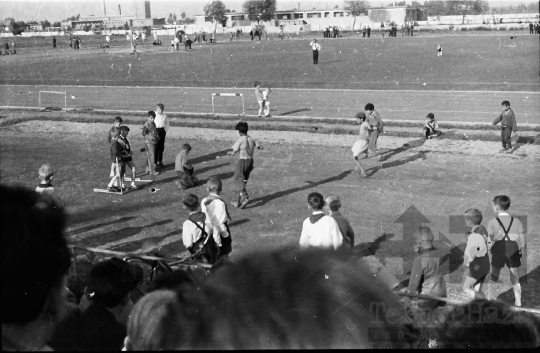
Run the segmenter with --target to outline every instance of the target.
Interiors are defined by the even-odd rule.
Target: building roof
[[[387,10],[398,9],[426,9],[430,7],[428,6],[386,6],[384,7],[370,7],[369,10],[376,9],[376,10],[383,9]]]

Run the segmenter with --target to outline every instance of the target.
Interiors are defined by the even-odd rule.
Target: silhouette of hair
[[[390,326],[400,329],[409,340],[410,326],[398,321],[405,315],[400,305],[385,284],[372,274],[361,258],[352,258],[344,252],[329,252],[323,249],[309,249],[299,252],[295,249],[284,249],[251,253],[233,266],[223,266],[211,277],[197,288],[186,294],[181,313],[177,315],[181,325],[174,333],[182,344],[180,349],[295,349],[374,348],[373,331],[385,342]],[[394,342],[388,342],[389,346],[393,346]]]
[[[505,195],[498,195],[493,199],[493,203],[496,205],[498,205],[501,209],[505,211],[509,209],[511,204],[511,201],[509,197]]]
[[[2,225],[1,238],[1,262],[2,280],[1,319],[3,323],[25,324],[33,320],[41,313],[52,290],[61,286],[64,276],[70,267],[71,261],[70,253],[64,235],[66,216],[64,210],[53,198],[47,197],[23,187],[14,187],[0,186],[0,221]]]
[[[308,203],[313,210],[322,210],[322,209],[324,205],[324,200],[323,196],[319,193],[315,192],[309,194],[307,199]]]

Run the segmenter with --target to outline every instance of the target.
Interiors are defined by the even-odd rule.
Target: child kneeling
[[[191,152],[191,146],[188,144],[183,144],[180,153],[177,155],[175,163],[175,170],[179,179],[174,182],[182,190],[196,186],[197,180],[193,175],[194,171],[194,167],[188,163],[187,155]]]
[[[442,133],[439,129],[438,124],[435,118],[433,113],[429,113],[426,117],[426,120],[423,128],[424,132],[424,135],[426,139],[430,139],[434,137],[437,137],[442,135]]]

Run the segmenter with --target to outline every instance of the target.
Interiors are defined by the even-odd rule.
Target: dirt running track
[[[423,120],[427,113],[433,112],[440,121],[477,122],[490,122],[499,114],[501,101],[509,100],[516,114],[518,123],[540,124],[540,93],[536,92],[445,91],[416,91],[392,90],[378,91],[297,89],[274,88],[270,96],[271,114],[275,116],[282,115],[339,118],[350,118],[363,108],[366,103],[372,102],[384,119],[409,120]],[[155,103],[162,102],[168,112],[203,113],[212,113],[212,93],[243,93],[245,102],[245,114],[257,116],[258,108],[252,89],[165,87],[48,86],[20,85],[0,85],[0,106],[38,107],[38,91],[58,91],[67,93],[67,108],[79,108],[136,111],[155,110]],[[242,104],[239,97],[216,97],[215,102],[215,113],[237,114],[242,112]],[[64,106],[64,95],[49,95],[42,97],[42,106]]]

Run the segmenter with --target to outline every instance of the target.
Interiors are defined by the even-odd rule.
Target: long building
[[[310,24],[312,30],[321,30],[326,27],[331,26],[337,26],[343,29],[357,29],[361,26],[369,25],[372,26],[378,25],[382,22],[386,23],[391,22],[401,25],[407,22],[426,21],[429,14],[429,8],[425,6],[417,6],[413,7],[401,6],[389,6],[385,7],[374,7],[369,10],[367,15],[360,15],[355,18],[342,8],[327,9],[297,10],[297,9],[281,11],[277,11],[274,20],[278,22],[278,26],[290,24],[296,25],[301,24]],[[255,21],[249,21],[247,13],[239,13],[233,12],[225,14],[228,19],[226,25],[227,28],[250,25]],[[195,23],[200,26],[208,26],[214,18],[203,15],[197,15]]]

